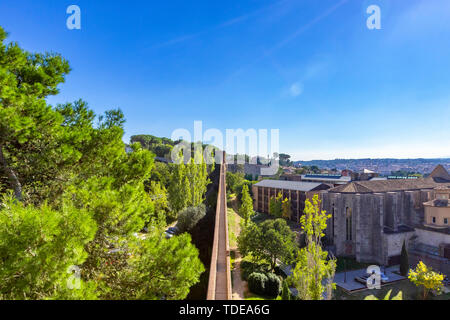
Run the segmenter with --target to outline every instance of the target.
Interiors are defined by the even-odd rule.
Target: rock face
[[[412,181],[372,181],[356,182],[321,192],[322,204],[322,209],[333,215],[328,225],[326,232],[328,240],[332,242],[335,247],[337,256],[354,256],[358,261],[385,265],[399,264],[402,245],[405,240],[410,247],[416,245],[418,237],[416,229],[422,229],[424,222],[424,208],[423,203],[433,199],[435,187],[450,185],[450,180],[446,180],[448,173],[440,167],[435,171],[435,175],[425,179],[419,179]],[[443,244],[437,243],[433,245],[438,247]],[[420,234],[423,239],[429,236]]]

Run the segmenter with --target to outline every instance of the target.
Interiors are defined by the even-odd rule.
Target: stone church
[[[337,256],[347,256],[354,257],[361,262],[374,263],[380,265],[393,265],[399,263],[402,244],[406,241],[411,258],[410,264],[417,260],[422,260],[426,263],[431,263],[432,267],[448,274],[450,273],[450,229],[448,224],[437,228],[432,228],[426,223],[424,205],[435,199],[436,190],[450,189],[450,176],[443,166],[437,166],[428,178],[397,180],[356,181],[321,192],[322,209],[333,216],[327,227],[326,234],[328,241],[334,249]]]

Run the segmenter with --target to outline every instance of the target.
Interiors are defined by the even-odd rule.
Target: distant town
[[[300,161],[294,161],[294,167],[309,166],[316,166],[320,168],[331,170],[335,169],[340,171],[346,169],[357,172],[366,169],[377,172],[382,175],[389,175],[397,171],[404,171],[413,173],[428,174],[439,164],[443,165],[448,171],[450,168],[450,158],[418,159],[396,159],[390,158],[376,159],[372,159],[346,159],[324,160]]]

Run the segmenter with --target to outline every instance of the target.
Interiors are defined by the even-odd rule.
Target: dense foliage
[[[423,292],[422,299],[426,300],[430,291],[435,289],[438,293],[442,289],[443,285],[444,276],[441,274],[432,270],[432,268],[427,266],[421,261],[418,264],[415,269],[410,270],[408,277],[408,279],[412,282],[418,287],[423,287]]]
[[[2,265],[0,272],[0,299],[184,299],[204,270],[188,233],[165,240],[164,231],[167,221],[176,218],[178,212],[190,206],[199,206],[203,201],[209,180],[205,163],[183,165],[154,163],[154,152],[161,156],[166,151],[148,150],[136,143],[126,147],[122,140],[124,116],[120,110],[111,110],[98,117],[83,100],[54,107],[47,104],[46,97],[58,94],[58,84],[62,83],[70,69],[68,62],[56,54],[32,54],[22,49],[15,43],[6,43],[6,33],[0,28],[0,258]],[[156,145],[171,145],[169,139],[161,139]],[[174,193],[182,194],[182,199],[174,198]]]
[[[293,259],[293,254],[296,248],[295,235],[290,229],[285,220],[281,219],[269,220],[265,221],[259,225],[251,223],[243,230],[238,238],[238,245],[240,253],[245,257],[250,255],[254,261],[259,261],[263,260],[270,264],[270,267],[273,272],[279,260],[284,263],[288,263]]]
[[[254,215],[253,202],[252,198],[250,196],[247,185],[244,185],[242,191],[242,204],[239,210],[239,214],[243,219],[245,228],[249,224],[251,217]]]
[[[306,246],[299,251],[295,267],[292,275],[290,279],[298,290],[299,298],[303,300],[320,300],[324,299],[324,292],[329,300],[332,298],[332,290],[336,288],[333,282],[336,268],[336,259],[331,256],[322,249],[321,239],[325,236],[323,232],[327,226],[326,222],[331,216],[327,215],[325,211],[320,210],[320,201],[318,195],[314,195],[312,202],[307,198],[305,205],[304,214],[301,218],[301,222],[302,228],[306,236]]]
[[[202,204],[196,207],[190,207],[185,209],[179,213],[178,221],[177,226],[179,232],[185,232],[189,231],[196,226],[196,225],[206,214],[206,208],[204,204]]]
[[[266,284],[268,281],[266,274],[262,273],[256,273],[256,272],[249,275],[248,282],[249,290],[254,293],[257,294],[264,295],[266,292],[265,288]]]

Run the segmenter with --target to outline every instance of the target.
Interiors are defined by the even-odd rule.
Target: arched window
[[[352,209],[348,207],[346,207],[346,239],[347,241],[351,241],[352,239]]]

